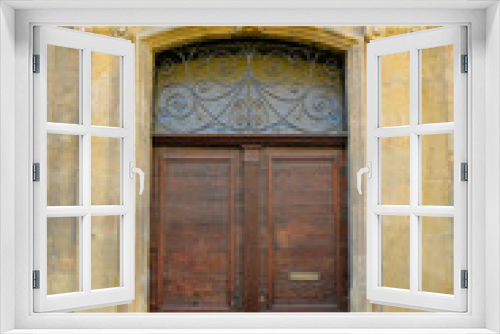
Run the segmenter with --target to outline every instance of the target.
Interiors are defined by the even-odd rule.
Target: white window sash
[[[465,312],[467,308],[467,289],[461,289],[461,270],[467,270],[467,182],[461,182],[461,162],[467,162],[466,121],[467,99],[467,75],[461,72],[461,54],[467,54],[466,43],[466,27],[452,26],[411,33],[372,41],[367,47],[367,160],[372,166],[372,177],[367,180],[367,297],[373,303],[436,311],[450,311]],[[419,50],[454,44],[454,123],[419,124],[420,102],[420,71]],[[421,272],[420,258],[421,244],[418,218],[422,216],[454,217],[454,295],[447,295],[420,291]],[[450,207],[423,206],[419,204],[421,166],[420,147],[420,134],[454,133],[454,206]],[[410,126],[380,128],[380,56],[410,52]],[[381,286],[381,251],[382,247],[381,234],[381,219],[384,214],[410,216],[410,290],[397,289]],[[410,205],[382,205],[380,187],[380,137],[408,136],[410,140]]]
[[[40,181],[34,183],[34,270],[40,270],[40,289],[34,289],[34,312],[71,311],[127,303],[134,299],[135,289],[135,247],[135,229],[134,180],[130,179],[128,171],[129,162],[134,160],[135,143],[134,132],[134,85],[134,46],[130,41],[62,28],[39,26],[34,29],[34,54],[40,54],[40,72],[34,75],[34,162],[40,163]],[[80,50],[80,111],[81,125],[47,122],[47,45],[55,45]],[[47,217],[79,217],[79,265],[79,292],[47,295]],[[80,136],[80,206],[47,207],[47,133],[75,135]],[[105,53],[119,56],[121,60],[121,104],[122,124],[120,128],[97,127],[91,125],[91,52]],[[120,287],[95,290],[91,290],[91,217],[99,215],[120,215]],[[121,138],[121,170],[115,171],[121,175],[121,191],[122,205],[112,206],[91,206],[91,140],[92,136]]]

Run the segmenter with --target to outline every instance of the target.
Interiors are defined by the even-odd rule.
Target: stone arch
[[[228,39],[250,37],[289,41],[333,51],[345,51],[347,65],[345,74],[347,79],[346,85],[349,123],[364,129],[364,94],[361,88],[364,83],[363,77],[365,62],[364,55],[365,41],[364,30],[357,27],[279,27],[272,26],[260,27],[241,27],[192,26],[188,27],[130,27],[129,36],[124,38],[132,39],[136,46],[136,161],[141,161],[143,170],[151,170],[152,158],[152,137],[144,134],[152,132],[152,112],[153,80],[155,68],[155,54],[165,50],[212,39]],[[148,259],[150,251],[150,220],[152,213],[149,206],[152,181],[146,178],[144,195],[136,198],[136,232],[137,236],[136,257],[136,300],[122,311],[145,312],[148,308]],[[358,283],[350,291],[350,311],[365,311],[368,307],[364,285],[366,273],[363,266],[352,266],[351,278]],[[351,227],[350,240],[365,241],[363,201],[354,191],[349,194],[351,209],[349,223]],[[357,166],[365,166],[364,139],[362,132],[350,134],[348,152],[350,163]],[[365,251],[363,241],[352,245],[349,263],[364,263]],[[356,176],[349,171],[349,178],[353,179]]]
[[[362,84],[362,74],[365,39],[364,35],[353,28],[350,34],[341,29],[322,27],[215,27],[179,27],[163,29],[155,32],[151,31],[140,39],[146,46],[150,53],[148,56],[154,59],[155,55],[169,49],[177,48],[211,40],[226,40],[247,38],[280,40],[310,46],[329,51],[345,51],[347,65],[345,75],[347,79],[345,86],[348,93],[346,97],[349,110],[348,117],[360,123],[362,111],[362,97],[360,88]],[[356,207],[352,211],[357,216],[349,220],[349,224],[356,223],[351,230],[351,236],[349,243],[353,246],[352,255],[349,256],[349,263],[361,262],[365,252],[363,242],[365,240],[363,222],[364,213],[362,212],[363,202],[358,196],[350,195],[351,207]],[[364,266],[356,266],[350,277],[362,283],[351,289],[350,298],[350,310],[355,311],[366,311],[366,297],[364,287]],[[348,156],[355,165],[362,165],[364,161],[364,138],[349,138]],[[154,86],[151,81],[148,95],[152,93]],[[155,68],[153,64],[148,73],[155,73]],[[149,106],[148,113],[152,112],[153,107]],[[152,76],[148,76],[143,78],[149,81]],[[359,240],[355,245],[351,240]],[[352,179],[354,175],[348,175]]]
[[[237,27],[225,26],[193,26],[187,27],[170,28],[147,36],[144,40],[149,46],[153,52],[158,52],[163,50],[197,42],[213,39],[227,39],[247,37],[278,39],[312,45],[326,49],[342,50],[346,51],[350,49],[352,45],[358,43],[358,39],[352,36],[347,35],[342,32],[330,28],[301,26],[291,27],[267,26],[260,27],[250,26]]]

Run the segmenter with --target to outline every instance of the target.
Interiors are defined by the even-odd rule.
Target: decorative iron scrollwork
[[[308,133],[329,134],[340,133],[345,130],[344,119],[344,75],[342,55],[317,49],[313,47],[274,41],[245,40],[237,41],[199,44],[167,51],[157,58],[157,82],[154,133],[203,134],[295,134]]]

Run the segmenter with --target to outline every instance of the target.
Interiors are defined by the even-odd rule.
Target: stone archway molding
[[[292,41],[304,44],[311,44],[321,48],[347,51],[355,44],[359,42],[358,38],[346,34],[342,31],[333,27],[321,27],[299,26],[292,27],[274,26],[192,26],[188,27],[168,27],[162,30],[156,30],[148,32],[139,37],[150,46],[152,51],[157,52],[176,47],[201,41],[213,39],[226,39],[246,37],[277,39]]]
[[[212,39],[227,39],[247,37],[266,39],[276,39],[310,45],[327,50],[344,51],[346,55],[346,81],[349,130],[348,159],[351,167],[348,172],[349,179],[355,179],[355,171],[357,166],[365,166],[365,121],[366,115],[364,87],[365,81],[365,63],[366,31],[365,27],[262,26],[190,26],[188,27],[155,27],[138,31],[135,38],[137,63],[136,67],[137,103],[136,119],[140,118],[143,125],[136,122],[136,134],[150,128],[152,116],[153,79],[155,68],[155,54],[165,50]],[[366,259],[364,197],[360,197],[355,190],[348,193],[350,205],[348,210],[349,232],[349,242],[351,249],[349,253],[350,281],[354,283],[350,288],[349,307],[350,312],[364,312],[372,309],[366,298],[366,272],[365,263]],[[137,156],[149,156],[148,164],[152,164],[151,155],[151,138],[136,135]],[[137,291],[147,291],[146,275],[136,278]],[[145,211],[141,216],[136,218],[148,223],[154,214],[153,210],[146,216]],[[149,236],[149,223],[142,230],[144,237]],[[144,267],[144,262],[138,257],[136,265]],[[136,309],[143,310],[145,306],[141,301]],[[142,244],[143,254],[148,255]],[[149,237],[146,242],[149,246]],[[149,297],[143,295],[139,298]]]

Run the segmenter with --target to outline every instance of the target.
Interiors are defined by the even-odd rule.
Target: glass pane
[[[430,123],[453,122],[454,96],[454,86],[453,45],[437,47],[421,50],[421,118],[421,124]]]
[[[47,134],[47,206],[71,206],[80,205],[79,190],[79,154],[80,136],[60,134]]]
[[[453,218],[445,217],[421,217],[421,232],[422,248],[421,252],[422,274],[422,291],[449,294],[453,294],[454,284],[453,285],[454,254],[453,250],[454,225]]]
[[[80,120],[80,50],[57,46],[47,45],[47,122],[53,122],[78,124]]]
[[[91,290],[115,287],[120,287],[120,216],[92,216],[91,221],[91,269],[92,267],[91,286]]]
[[[410,119],[410,56],[409,52],[388,55],[381,56],[381,79],[381,103],[381,126],[384,127],[410,125]]]
[[[409,137],[389,137],[387,138],[381,138],[381,193],[383,205],[410,205],[410,157],[409,153],[410,145],[410,141]]]
[[[382,277],[381,285],[385,287],[390,287],[404,289],[410,289],[410,216],[383,216],[381,220],[381,234],[382,254],[381,258],[382,272],[381,279]]]
[[[422,205],[445,206],[453,206],[454,200],[454,134],[439,134],[435,135],[421,135],[422,181]]]
[[[67,217],[59,218],[47,218],[47,295],[75,292],[80,291],[79,282],[79,268],[80,264],[79,257],[79,227],[80,217]]]
[[[121,142],[121,138],[92,137],[91,144],[92,152],[91,160],[92,168],[91,181],[92,185],[91,202],[92,205],[121,205],[120,194],[120,183],[121,167],[120,162]]]
[[[92,102],[91,107],[92,111],[91,116],[91,121],[92,125],[103,126],[120,127],[121,123],[120,114],[121,85],[120,66],[120,57],[96,52],[92,52],[92,86],[91,90]]]
[[[193,45],[174,52],[158,53],[156,61],[154,117],[154,131],[158,133],[209,134],[291,134],[330,133],[334,134],[347,129],[347,119],[345,115],[344,59],[338,54],[314,48],[310,45],[292,45],[275,40],[254,42],[232,40],[221,41],[208,44]]]

